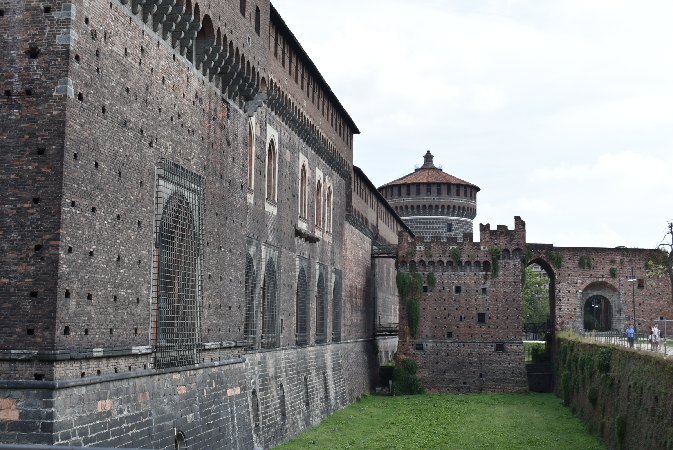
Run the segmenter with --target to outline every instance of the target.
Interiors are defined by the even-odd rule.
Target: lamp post
[[[635,284],[637,281],[634,274],[634,269],[632,265],[631,270],[631,275],[629,279],[628,277],[628,282],[632,284],[632,293],[633,315],[633,324],[634,334],[637,333],[636,324],[636,316],[635,295]]]

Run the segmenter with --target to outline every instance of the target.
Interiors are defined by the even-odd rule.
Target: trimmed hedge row
[[[609,449],[664,449],[673,450],[673,365],[673,360],[668,360],[659,355],[617,347],[585,343],[571,337],[558,337],[557,342],[557,356],[555,361],[556,393],[587,425],[591,431],[602,439]]]

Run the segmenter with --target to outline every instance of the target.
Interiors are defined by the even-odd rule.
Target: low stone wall
[[[588,426],[592,432],[602,438],[608,448],[615,449],[651,448],[662,449],[673,449],[673,429],[670,425],[673,420],[673,361],[645,352],[586,343],[568,337],[560,337],[557,341],[557,357],[555,362],[556,392]]]
[[[168,449],[175,448],[175,436],[181,436],[190,449],[229,448],[234,449],[267,448],[284,441],[322,420],[334,411],[347,405],[362,394],[370,391],[376,372],[373,341],[359,341],[302,348],[291,348],[247,354],[242,357],[196,366],[188,369],[156,371],[148,370],[61,381],[5,381],[0,383],[0,442]]]

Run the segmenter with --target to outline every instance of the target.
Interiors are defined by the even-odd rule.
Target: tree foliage
[[[669,230],[665,239],[670,238],[671,240],[671,244],[665,243],[660,244],[659,248],[651,253],[646,265],[646,272],[649,277],[667,277],[670,283],[671,301],[673,304],[673,226],[669,223]]]
[[[537,323],[546,322],[550,316],[549,287],[549,280],[545,273],[533,270],[532,266],[527,266],[524,271],[524,281],[522,289],[522,312],[521,316],[524,323]]]

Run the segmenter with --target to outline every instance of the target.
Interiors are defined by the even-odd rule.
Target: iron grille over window
[[[341,322],[342,300],[342,272],[338,269],[334,271],[333,303],[332,330],[332,342],[341,342]]]
[[[277,264],[277,250],[271,247],[264,245],[266,259],[264,279],[262,285],[262,297],[261,301],[262,309],[262,335],[261,339],[263,348],[274,348],[279,346],[278,319],[278,297],[277,288],[278,284],[277,275],[278,271]]]
[[[318,264],[318,277],[316,293],[316,334],[315,339],[316,343],[324,343],[326,340],[327,316],[327,288],[326,283],[327,273],[326,266],[322,264]]]
[[[298,275],[297,282],[296,307],[296,341],[297,345],[307,345],[309,337],[308,334],[308,325],[310,320],[309,315],[309,282],[308,275],[310,272],[308,266],[309,262],[307,258],[297,257],[297,271]]]
[[[200,344],[200,309],[202,294],[201,268],[202,262],[203,178],[169,161],[161,160],[157,168],[155,216],[155,257],[153,291],[153,335],[156,347],[155,364],[157,368],[186,366],[197,363]]]
[[[253,349],[257,347],[258,340],[257,335],[258,330],[257,321],[258,313],[257,298],[260,282],[261,244],[257,241],[248,237],[247,244],[246,262],[245,273],[245,299],[246,303],[244,329],[244,336],[247,349]]]

